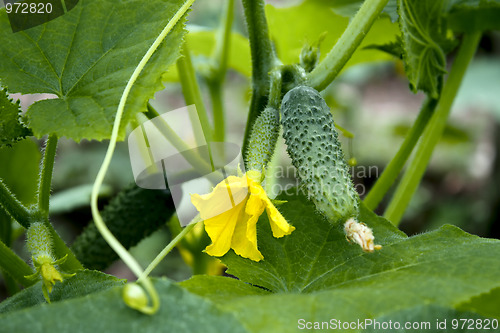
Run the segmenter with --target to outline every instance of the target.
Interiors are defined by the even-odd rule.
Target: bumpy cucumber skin
[[[279,134],[279,111],[276,109],[271,107],[267,107],[256,120],[253,126],[248,145],[248,152],[246,158],[247,164],[246,166],[247,170],[254,170],[262,172],[265,167],[271,159],[274,151]]]
[[[46,257],[55,260],[53,256],[53,243],[51,234],[49,229],[45,226],[43,222],[32,222],[26,233],[27,244],[27,248],[36,262],[39,257]]]
[[[309,197],[315,204],[317,208],[331,223],[340,224],[352,217],[357,217],[359,211],[358,196],[353,185],[334,125],[334,121],[329,108],[323,98],[315,89],[305,86],[300,86],[292,89],[283,97],[281,108],[281,120],[283,128],[283,136],[287,145],[287,150]]]
[[[150,190],[141,188],[133,184],[119,192],[101,212],[102,217],[110,230],[126,249],[130,248],[165,224],[176,210],[169,190]],[[118,259],[117,255],[101,236],[94,223],[90,222],[71,247],[75,255],[85,267],[91,269],[102,270]]]

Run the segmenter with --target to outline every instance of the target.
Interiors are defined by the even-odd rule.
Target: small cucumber
[[[323,98],[315,89],[305,86],[299,86],[292,89],[283,97],[281,108],[281,120],[283,128],[283,136],[287,145],[287,150],[309,197],[315,204],[318,210],[334,224],[346,222],[349,218],[358,216],[359,209],[358,202],[358,196],[355,190],[350,176],[348,167],[343,154],[330,110]]]
[[[54,261],[55,259],[53,251],[53,243],[52,236],[49,229],[47,227],[43,222],[32,222],[26,233],[27,247],[28,251],[31,253],[34,263],[42,259],[40,258],[46,258]]]
[[[265,167],[271,159],[274,152],[279,134],[279,111],[276,109],[271,107],[267,107],[256,120],[253,126],[248,145],[248,152],[246,158],[248,170],[254,170],[262,172]]]
[[[141,188],[134,184],[124,189],[102,210],[101,214],[109,229],[122,244],[127,249],[135,245],[167,222],[175,211],[173,201],[169,190],[150,190]],[[92,269],[103,270],[116,260],[118,256],[101,236],[94,223],[90,222],[89,224],[73,243],[72,248],[75,255],[86,268]]]

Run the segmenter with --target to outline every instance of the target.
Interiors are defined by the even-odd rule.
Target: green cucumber
[[[27,248],[29,252],[30,252],[34,262],[37,262],[43,258],[51,259],[49,261],[55,261],[53,250],[53,242],[51,232],[43,222],[32,222],[26,233]]]
[[[325,101],[315,89],[305,86],[299,86],[290,90],[283,98],[281,108],[281,120],[283,128],[283,136],[287,145],[287,151],[297,171],[303,187],[320,212],[333,224],[343,223],[352,217],[356,218],[359,212],[358,195],[354,188],[350,175],[348,166],[343,155],[331,112]]]
[[[110,230],[126,249],[135,245],[165,224],[176,210],[169,190],[152,190],[144,189],[134,184],[122,190],[101,212],[102,217]],[[106,242],[92,221],[77,238],[73,244],[72,249],[75,255],[86,268],[102,270],[119,258],[114,251]]]
[[[253,126],[249,140],[246,159],[247,163],[247,170],[255,170],[262,173],[264,169],[270,160],[274,152],[279,134],[279,111],[276,109],[271,107],[267,107],[256,120]]]

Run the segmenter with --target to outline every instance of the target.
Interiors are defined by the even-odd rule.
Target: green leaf
[[[495,318],[500,320],[500,288],[497,288],[485,293],[472,298],[466,302],[458,306],[459,309],[465,311],[472,311],[480,314],[487,317]]]
[[[83,139],[109,139],[116,110],[122,93],[133,71],[154,40],[184,2],[180,0],[152,0],[147,2],[136,0],[117,1],[111,0],[80,0],[77,6],[67,13],[45,24],[17,33],[11,32],[5,10],[0,10],[0,76],[2,85],[7,86],[10,92],[28,93],[51,93],[59,98],[39,101],[30,106],[27,113],[29,126],[37,137],[52,133],[79,141]],[[179,47],[184,33],[182,20],[163,42],[141,73],[131,92],[126,107],[120,132],[123,139],[125,127],[135,114],[145,110],[147,101],[162,87],[161,76],[179,56]]]
[[[161,304],[158,313],[149,316],[127,307],[122,298],[122,287],[116,287],[108,290],[83,297],[58,302],[51,304],[44,304],[27,310],[11,312],[0,316],[0,327],[7,332],[16,332],[21,326],[25,332],[43,332],[47,331],[58,332],[92,333],[99,332],[173,332],[182,333],[203,332],[210,333],[229,332],[234,333],[247,332],[232,314],[223,312],[215,307],[212,303],[200,297],[190,293],[166,280],[156,280],[154,284],[159,295]]]
[[[332,318],[343,321],[380,317],[422,307],[422,318],[428,318],[428,305],[452,309],[476,296],[500,287],[498,258],[500,254],[500,241],[482,238],[468,234],[453,226],[445,226],[436,231],[407,238],[388,221],[370,212],[362,204],[359,220],[373,228],[376,243],[383,245],[382,249],[373,253],[364,253],[357,245],[348,243],[341,229],[330,224],[315,212],[314,206],[301,196],[281,196],[277,199],[289,201],[278,207],[286,219],[297,228],[292,234],[278,239],[272,236],[267,218],[264,213],[257,224],[258,246],[264,257],[264,261],[256,262],[237,256],[231,251],[222,258],[229,268],[227,272],[238,277],[241,281],[229,281],[225,278],[215,277],[198,277],[181,284],[191,291],[211,299],[222,309],[232,312],[254,332],[300,331],[297,324],[300,318],[309,321],[328,321]],[[258,288],[250,287],[246,283],[269,289],[267,296]]]
[[[235,298],[256,295],[254,296],[265,295],[269,295],[269,292],[261,288],[255,287],[249,284],[233,278],[225,277],[201,275],[196,275],[187,280],[179,283],[179,285],[198,295],[202,296],[218,303],[222,304]]]
[[[500,30],[500,0],[452,0],[451,3],[451,8],[447,18],[448,28],[458,32],[464,32],[469,33],[477,31],[494,30]]]
[[[305,293],[325,289],[337,283],[336,278],[342,278],[342,269],[346,267],[346,262],[365,260],[366,255],[372,260],[377,257],[381,263],[385,257],[379,253],[369,254],[364,254],[359,246],[348,243],[341,226],[333,226],[316,211],[314,205],[304,197],[277,197],[289,201],[279,207],[285,219],[295,226],[297,230],[290,235],[279,239],[273,238],[267,217],[264,213],[258,222],[258,246],[265,259],[260,262],[244,259],[236,255],[232,250],[221,259],[228,267],[227,273],[234,275],[246,282],[269,289],[274,292],[282,292]],[[376,244],[386,245],[406,238],[406,236],[385,219],[376,216],[362,206],[359,220],[366,223],[373,228]],[[360,273],[364,271],[363,267],[359,267]],[[365,269],[374,269],[371,265]],[[347,265],[352,268],[356,266]]]
[[[282,8],[277,8],[270,5],[265,6],[271,37],[275,44],[277,55],[284,64],[292,64],[299,63],[299,57],[304,44],[315,42],[326,31],[325,37],[320,46],[321,59],[323,59],[347,27],[350,18],[344,16],[348,10],[344,6],[346,1],[305,0],[297,6]],[[372,44],[382,44],[387,43],[394,39],[399,30],[397,24],[393,24],[387,16],[381,16],[374,24],[364,39],[361,45],[348,62],[345,68],[359,63],[375,61],[392,60],[390,55],[374,50],[364,50],[364,46]],[[342,15],[335,13],[343,7]],[[360,2],[353,7],[359,6]]]
[[[446,60],[444,48],[448,47],[451,42],[446,38],[446,30],[444,23],[443,16],[445,12],[446,0],[398,0],[399,19],[400,27],[402,34],[405,68],[411,87],[413,91],[422,90],[434,98],[438,97],[442,86],[443,76],[446,72]]]
[[[55,284],[50,295],[51,302],[57,302],[72,298],[81,297],[120,285],[123,285],[125,281],[98,271],[83,270],[78,272],[75,276],[65,279],[61,282]],[[45,304],[46,302],[42,292],[42,282],[40,281],[0,303],[0,314],[11,312],[34,306],[40,304]]]
[[[10,146],[14,143],[25,138],[27,136],[31,135],[31,131],[20,121],[21,110],[18,102],[14,103],[9,97],[5,88],[0,91],[0,148],[4,146]]]
[[[365,49],[377,49],[377,50],[385,52],[397,58],[402,58],[404,52],[402,46],[402,41],[400,36],[397,36],[395,40],[391,42],[383,44],[372,44],[365,47]]]

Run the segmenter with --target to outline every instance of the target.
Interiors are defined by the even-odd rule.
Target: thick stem
[[[389,220],[394,224],[398,225],[408,205],[424,174],[433,152],[444,130],[453,102],[469,63],[473,57],[480,39],[482,33],[472,33],[474,34],[465,35],[458,53],[445,84],[435,112],[432,116],[419,144],[414,158],[405,173],[384,215]]]
[[[182,52],[182,56],[177,61],[177,67],[184,97],[186,104],[189,105],[195,104],[197,112],[203,131],[205,142],[211,142],[213,138],[212,130],[208,118],[207,112],[203,101],[193,65],[191,59],[190,53],[185,42]],[[200,134],[195,131],[195,136]],[[199,138],[197,138],[198,142]]]
[[[58,139],[56,135],[50,135],[47,140],[45,149],[44,156],[41,166],[40,175],[38,186],[38,209],[46,216],[48,216],[49,210],[49,203],[53,170],[54,163]]]
[[[380,13],[386,5],[389,0],[366,0],[353,18],[344,32],[332,49],[313,71],[307,75],[307,80],[310,86],[320,91],[326,88],[335,78],[340,72],[362,41],[368,32]]]
[[[277,60],[274,53],[268,30],[264,7],[266,2],[263,0],[242,0],[244,8],[244,12],[248,31],[251,52],[252,64],[252,96],[250,106],[243,142],[242,153],[244,157],[247,155],[247,146],[252,127],[256,119],[264,109],[268,100],[269,78],[269,73]]]
[[[364,204],[371,210],[375,209],[381,201],[400,173],[427,125],[428,122],[432,115],[437,104],[437,99],[428,99],[424,104],[417,118],[412,127],[406,136],[404,141],[396,154],[384,170],[383,172],[364,200]]]
[[[4,270],[15,280],[19,283],[24,286],[29,286],[37,282],[30,280],[24,277],[33,274],[31,267],[18,256],[8,247],[0,240],[0,267]]]
[[[16,220],[20,224],[24,227],[28,228],[31,222],[31,213],[15,196],[7,187],[0,177],[0,204],[10,216]]]

